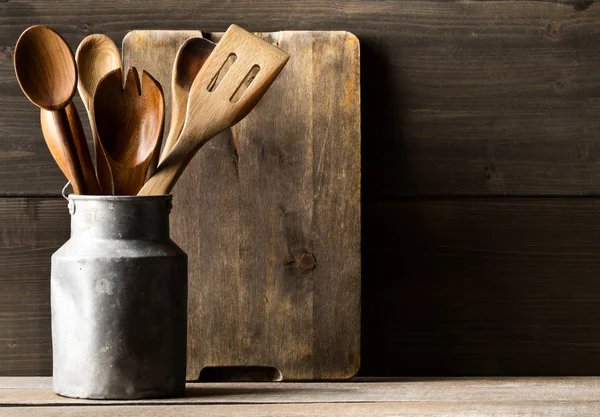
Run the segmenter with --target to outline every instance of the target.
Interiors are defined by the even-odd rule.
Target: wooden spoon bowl
[[[104,192],[111,194],[113,191],[112,180],[108,164],[100,148],[94,121],[93,110],[93,99],[98,83],[105,75],[114,70],[122,68],[122,64],[119,50],[112,40],[108,36],[101,34],[92,34],[83,39],[76,51],[75,58],[77,64],[78,76],[78,90],[86,109],[91,124],[96,160],[96,170],[99,182]]]
[[[122,71],[117,69],[108,73],[98,84],[94,97],[94,115],[98,138],[111,170],[115,195],[135,195],[143,185],[148,167],[153,156],[160,149],[164,119],[164,101],[161,86],[147,72],[143,71],[141,81],[136,68],[129,68],[123,89]]]
[[[215,48],[216,44],[204,38],[190,38],[179,49],[174,62],[171,89],[172,87],[172,103],[170,127],[161,155],[160,161],[164,160],[178,139],[184,124],[189,94],[192,85],[199,71],[210,54]]]
[[[46,124],[44,135],[52,154],[63,171],[70,181],[76,194],[99,193],[100,189],[95,175],[83,129],[75,108],[71,103],[77,84],[77,72],[74,57],[69,46],[59,34],[44,26],[32,26],[22,33],[15,47],[14,66],[18,82],[25,95],[35,105],[41,108],[43,120]],[[69,106],[69,113],[64,109]]]
[[[63,108],[71,101],[77,86],[77,73],[73,54],[68,45],[60,35],[51,29],[43,26],[32,26],[23,32],[19,38],[14,53],[14,63],[17,79],[24,93],[32,103],[47,110],[57,110]]]
[[[90,111],[95,91],[99,82],[105,75],[114,70],[122,68],[121,57],[118,49],[112,40],[105,35],[99,34],[94,34],[86,37],[80,44],[76,52],[75,58],[77,63],[78,75],[78,88],[86,109]]]

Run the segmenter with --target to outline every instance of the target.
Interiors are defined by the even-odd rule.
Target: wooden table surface
[[[401,378],[385,379],[359,378],[347,382],[325,383],[189,383],[185,398],[136,401],[99,401],[63,398],[52,393],[50,377],[2,377],[0,381],[0,416],[145,416],[227,416],[231,415],[250,416],[488,416],[600,416],[600,377],[472,378]]]

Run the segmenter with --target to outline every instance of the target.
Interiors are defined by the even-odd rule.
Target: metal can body
[[[53,345],[53,384],[55,393],[70,397],[104,399],[131,399],[182,396],[185,388],[187,329],[187,256],[169,237],[170,196],[135,197],[103,196],[69,196],[69,207],[71,214],[71,238],[52,257],[51,282],[52,337]]]

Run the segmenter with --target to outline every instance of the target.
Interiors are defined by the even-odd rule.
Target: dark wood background
[[[172,0],[38,1],[0,0],[0,375],[48,375],[52,372],[49,315],[49,255],[68,238],[68,212],[59,192],[65,182],[41,139],[37,111],[22,94],[13,75],[12,56],[18,35],[30,24],[46,24],[62,33],[74,49],[88,33],[106,33],[118,43],[130,29],[198,29],[221,32],[232,22],[253,31],[300,30],[349,30],[359,37],[361,44],[363,191],[363,304],[362,375],[600,375],[600,5],[592,1],[389,1],[260,0],[250,1]]]

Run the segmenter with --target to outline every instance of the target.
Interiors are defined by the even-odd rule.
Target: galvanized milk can
[[[71,237],[52,257],[51,282],[52,333],[53,349],[53,383],[55,392],[68,397],[103,399],[130,399],[178,396],[183,395],[185,389],[187,316],[187,255],[169,238],[169,214],[171,207],[171,196],[104,196],[70,195],[68,205],[71,216]]]

